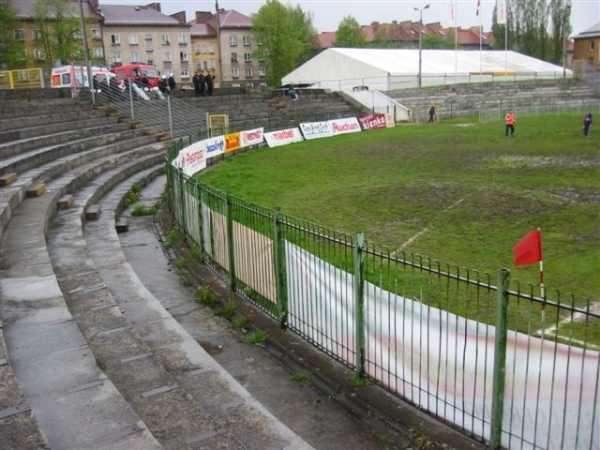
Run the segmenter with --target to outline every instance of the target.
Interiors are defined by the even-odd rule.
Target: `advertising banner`
[[[183,149],[179,152],[178,156],[172,163],[175,167],[180,167],[186,176],[192,176],[205,168],[206,168],[206,154],[205,141],[199,141]]]
[[[263,135],[269,147],[273,147],[290,144],[295,142],[299,142],[303,141],[303,138],[299,128],[295,127],[295,128],[280,130],[272,132],[268,132]]]
[[[386,118],[384,114],[373,114],[359,118],[363,130],[371,130],[387,128],[387,123]]]
[[[201,142],[205,143],[207,158],[211,158],[225,153],[225,138],[222,134],[222,136],[216,136],[218,137],[209,138]]]
[[[332,120],[329,120],[329,124],[332,131],[333,135],[337,135],[341,134],[358,132],[362,131],[358,121],[356,117],[345,118]]]
[[[330,126],[329,122],[324,121],[322,122],[309,122],[300,124],[300,128],[305,139],[307,140],[319,138],[329,137],[334,136]]]
[[[241,133],[239,132],[235,132],[237,133],[233,133],[225,135],[225,153],[230,152],[241,148]]]
[[[258,145],[264,142],[264,128],[262,127],[256,129],[244,131],[241,132],[241,146],[246,147],[254,145]]]

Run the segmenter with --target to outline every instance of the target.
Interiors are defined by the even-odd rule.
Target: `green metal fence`
[[[535,295],[535,287],[511,282],[508,270],[500,270],[494,277],[368,242],[361,233],[349,235],[246,202],[205,185],[194,178],[188,178],[167,162],[169,200],[178,228],[207,264],[235,290],[281,323],[330,356],[399,397],[432,414],[493,448],[572,449],[600,449],[600,313],[590,300],[562,299],[559,291],[542,298]],[[182,142],[171,149],[167,161],[175,159]]]

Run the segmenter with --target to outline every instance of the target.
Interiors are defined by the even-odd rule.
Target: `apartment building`
[[[42,44],[42,32],[38,27],[35,20],[35,1],[8,0],[15,10],[18,24],[13,33],[15,40],[23,45],[23,66],[30,67],[47,68],[45,51]],[[85,20],[85,32],[87,37],[89,56],[93,63],[104,64],[104,50],[102,38],[102,17],[98,9],[97,0],[83,0],[81,4],[76,0],[71,2],[69,10],[72,17],[80,19],[82,9]],[[82,29],[76,31],[76,37],[82,40],[81,48],[73,56],[73,62],[78,63],[84,61],[83,38]],[[64,64],[72,61],[60,61]]]
[[[185,23],[185,13],[178,13],[171,16],[163,14],[159,2],[143,6],[101,4],[100,11],[103,17],[102,33],[106,63],[111,66],[118,65],[127,65],[133,63],[145,63],[153,65],[159,70],[161,74],[172,75],[179,84],[190,84],[194,71],[191,48],[190,25]]]
[[[214,66],[216,80],[221,87],[254,87],[265,85],[266,71],[264,58],[260,56],[261,43],[256,41],[252,31],[252,22],[250,18],[234,10],[221,10],[216,14],[205,12],[197,12],[195,18],[190,24],[192,28],[192,45],[194,49],[194,63],[196,67],[205,70]]]

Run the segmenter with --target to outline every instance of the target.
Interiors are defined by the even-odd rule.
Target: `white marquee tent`
[[[418,86],[419,68],[419,50],[399,49],[331,48],[325,50],[287,75],[282,80],[282,85],[296,85],[309,84],[315,87],[346,91],[361,86],[384,91]],[[512,51],[434,50],[421,50],[421,86],[427,86],[474,82],[518,80],[541,78],[561,78],[565,75],[571,78],[572,72],[561,67]]]

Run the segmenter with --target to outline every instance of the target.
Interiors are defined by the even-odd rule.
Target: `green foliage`
[[[19,28],[19,23],[16,14],[16,10],[10,2],[2,0],[0,3],[0,67],[6,66],[10,68],[23,65],[26,61],[25,53],[23,44],[16,40],[14,34],[14,30]]]
[[[195,294],[195,301],[200,304],[211,307],[216,305],[218,301],[216,297],[212,291],[210,286],[207,285],[202,287],[198,288]]]
[[[187,261],[183,258],[181,258],[177,260],[172,264],[177,268],[182,268],[186,266],[187,265]]]
[[[357,377],[355,377],[348,381],[348,386],[351,388],[357,388],[367,386],[371,383],[365,378],[356,376]]]
[[[338,47],[364,47],[366,44],[366,37],[359,23],[353,16],[349,15],[344,17],[340,23],[336,34],[336,38],[332,45]]]
[[[136,204],[135,204],[131,213],[134,216],[140,216],[153,215],[157,212],[157,208],[155,205],[149,206],[142,203],[138,203]]]
[[[257,40],[262,43],[260,52],[265,61],[267,72],[267,84],[273,86],[279,86],[283,77],[296,68],[301,61],[307,56],[307,45],[315,40],[309,36],[314,35],[314,28],[310,25],[310,21],[299,8],[284,5],[277,0],[267,0],[265,3],[253,17],[252,25],[254,34]],[[306,41],[307,37],[311,40]]]
[[[170,248],[177,242],[178,238],[177,231],[175,230],[170,230],[166,232],[165,241],[165,248]]]
[[[245,316],[239,315],[235,315],[237,316],[232,317],[231,321],[234,328],[244,331],[247,326],[249,322],[248,318]]]
[[[248,334],[245,338],[245,341],[250,344],[260,345],[264,345],[268,336],[267,333],[259,330],[253,332]]]
[[[291,374],[291,379],[296,382],[302,387],[309,387],[313,384],[312,383],[308,374],[301,372],[296,372]]]
[[[389,436],[388,436],[373,429],[371,432],[380,442],[385,443],[389,441]]]
[[[40,30],[41,36],[40,42],[44,52],[45,60],[45,64],[51,68],[58,59],[64,64],[74,60],[83,58],[83,42],[81,38],[81,23],[78,11],[75,9],[77,5],[70,0],[35,0],[34,9],[34,20],[36,28]]]
[[[214,313],[215,315],[224,317],[228,319],[232,318],[235,312],[235,311],[237,305],[234,299],[230,298],[227,302],[224,307],[215,308]]]
[[[126,195],[123,203],[125,207],[128,207],[138,201],[141,196],[140,192],[135,190],[131,189]]]

